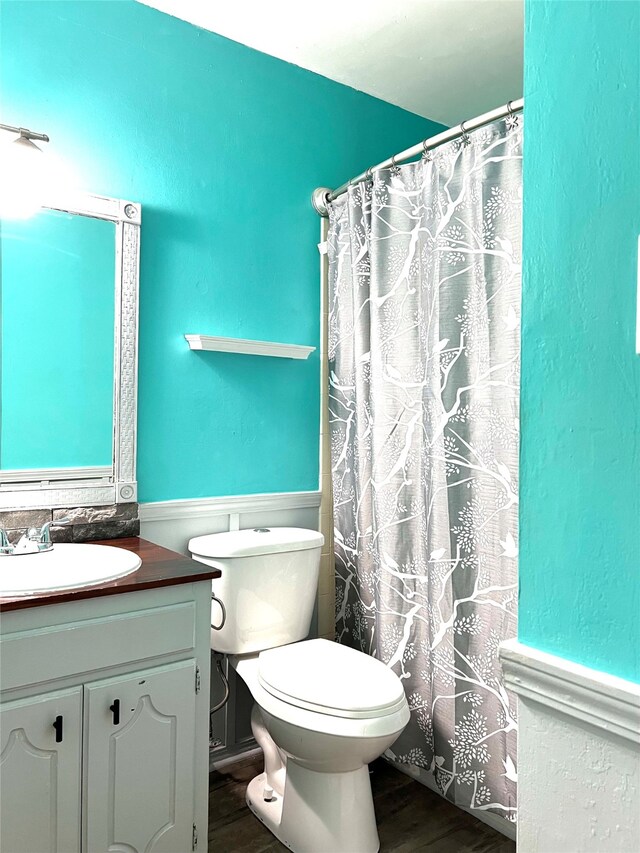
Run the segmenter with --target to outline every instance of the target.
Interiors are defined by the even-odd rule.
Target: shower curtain
[[[516,820],[516,704],[503,685],[497,652],[500,642],[516,634],[517,560],[519,333],[521,271],[522,117],[511,116],[444,146],[418,162],[373,173],[373,181],[358,183],[329,206],[329,397],[336,564],[336,639],[380,658],[402,678],[411,711],[411,721],[388,754],[459,805]]]

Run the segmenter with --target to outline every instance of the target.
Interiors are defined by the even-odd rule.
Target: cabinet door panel
[[[0,849],[3,853],[80,853],[80,818],[81,726],[82,688],[78,687],[3,704],[0,713]],[[62,740],[57,742],[53,723],[61,717],[59,729]]]
[[[87,853],[185,853],[191,849],[193,814],[195,711],[195,662],[191,660],[137,673],[131,676],[100,681],[85,687],[86,722],[85,733],[85,812]]]

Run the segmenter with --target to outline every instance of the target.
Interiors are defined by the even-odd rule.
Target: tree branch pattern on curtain
[[[518,461],[519,339],[521,271],[522,117],[510,117],[439,148],[430,159],[374,173],[373,180],[353,186],[330,206],[329,255],[329,309],[330,410],[336,563],[336,639],[382,659],[403,681],[412,713],[410,723],[389,752],[390,758],[432,778],[445,797],[470,809],[494,812],[516,821],[516,704],[504,688],[497,652],[500,642],[516,634]]]

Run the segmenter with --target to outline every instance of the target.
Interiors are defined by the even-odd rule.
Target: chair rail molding
[[[202,516],[223,515],[308,508],[319,508],[321,495],[320,490],[300,492],[253,494],[217,497],[173,500],[140,504],[140,521],[160,521]]]
[[[587,667],[525,645],[514,639],[501,644],[500,651],[506,685],[521,698],[531,700],[573,718],[619,736],[640,746],[640,685]]]

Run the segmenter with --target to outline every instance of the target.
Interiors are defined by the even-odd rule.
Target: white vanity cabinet
[[[33,853],[37,851],[63,851],[73,853],[80,851],[81,797],[82,688],[73,688],[65,691],[56,691],[2,704],[0,708],[0,852],[5,853]]]
[[[86,850],[92,851],[132,849],[138,851],[152,850],[161,853],[190,849],[194,822],[193,810],[195,721],[195,684],[196,668],[193,660],[138,672],[127,678],[115,677],[85,686],[85,748],[84,798],[86,817]]]
[[[0,853],[186,853],[207,850],[210,577],[166,586],[2,612],[0,621]]]

